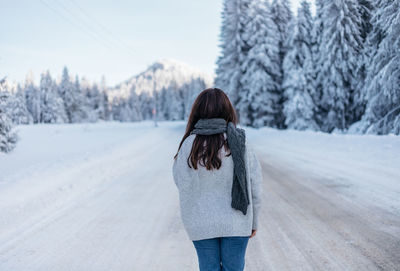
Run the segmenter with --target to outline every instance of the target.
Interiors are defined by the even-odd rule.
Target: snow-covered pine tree
[[[8,102],[9,97],[9,93],[5,88],[5,78],[0,80],[0,152],[4,152],[7,153],[13,150],[18,140],[18,137],[16,133],[13,129],[12,123],[6,111],[6,107]]]
[[[107,92],[107,88],[105,76],[102,76],[101,82],[100,85],[100,96],[101,94],[100,101],[101,105],[100,106],[101,110],[99,112],[99,118],[103,120],[109,120],[110,116],[110,108],[108,96]]]
[[[14,124],[29,124],[33,123],[33,119],[30,113],[27,108],[27,105],[24,90],[20,85],[19,86],[18,84],[16,93],[15,94],[10,96],[8,100],[7,109],[9,115],[11,119]]]
[[[303,130],[319,130],[314,118],[314,112],[315,106],[310,94],[313,88],[312,84],[313,80],[312,45],[312,39],[311,35],[313,23],[313,20],[310,9],[310,4],[303,0],[298,10],[298,14],[296,23],[293,29],[293,33],[290,37],[289,46],[289,50],[286,55],[283,62],[284,74],[283,86],[285,98],[284,108],[285,124],[287,128]]]
[[[40,90],[36,85],[35,87],[33,75],[34,74],[30,73],[26,76],[24,88],[26,104],[28,110],[32,116],[33,120],[33,123],[40,123],[41,109],[41,99]]]
[[[200,78],[197,78],[187,83],[182,86],[183,92],[183,101],[185,109],[184,110],[184,120],[188,120],[190,112],[195,99],[201,91],[207,88],[207,87],[204,81]]]
[[[376,55],[378,54],[380,45],[384,37],[385,33],[380,24],[381,20],[382,13],[376,11],[380,11],[387,2],[383,0],[375,0],[371,2],[372,4],[372,8],[374,12],[371,15],[370,21],[371,21],[372,28],[368,35],[364,44],[364,51],[363,49],[365,65],[367,68],[365,71],[366,75],[365,79],[363,83],[363,88],[362,92],[364,96],[364,99],[367,103],[364,114],[361,120],[355,123],[349,128],[349,132],[354,133],[365,133],[368,128],[376,121],[373,116],[372,112],[368,108],[370,103],[368,100],[374,96],[378,94],[378,90],[369,89],[375,76],[379,71],[379,66],[375,64]]]
[[[245,30],[248,37],[247,41],[250,48],[246,59],[242,65],[242,70],[245,71],[241,79],[242,90],[238,93],[239,97],[237,107],[240,118],[241,125],[250,125],[256,127],[266,126],[278,127],[279,114],[280,114],[278,105],[280,98],[279,85],[281,77],[279,63],[279,34],[276,26],[272,19],[272,15],[270,11],[269,3],[265,1],[254,0],[251,4],[249,9],[249,13],[252,19],[246,26]]]
[[[277,104],[278,114],[276,120],[278,124],[277,128],[283,128],[285,127],[284,123],[283,104],[285,101],[283,93],[283,89],[282,85],[283,79],[283,61],[287,52],[289,49],[289,38],[292,32],[292,29],[294,25],[293,14],[290,8],[289,0],[273,0],[271,4],[271,8],[272,18],[275,23],[277,27],[279,40],[279,73],[281,76],[279,79],[279,100]]]
[[[368,100],[366,111],[363,117],[361,130],[368,133],[387,134],[389,133],[400,134],[400,11],[400,1],[385,1],[381,0],[376,2],[376,10],[372,18],[373,28],[369,38],[369,43],[372,48],[376,48],[376,52],[373,56],[365,84]]]
[[[121,120],[120,119],[120,108],[119,99],[118,97],[114,97],[112,100],[111,105],[111,114],[112,120],[117,121]]]
[[[80,122],[87,120],[88,116],[87,109],[85,105],[85,101],[84,96],[81,89],[78,76],[76,76],[75,82],[72,82],[67,67],[64,67],[63,70],[61,82],[58,88],[59,95],[63,100],[64,105],[68,120],[69,123],[73,123]]]
[[[96,84],[91,84],[87,79],[83,77],[80,82],[80,88],[82,92],[83,97],[83,102],[85,109],[87,113],[87,117],[86,121],[92,122],[96,122],[99,118],[98,111],[98,105],[100,102],[100,93]]]
[[[245,27],[250,19],[249,12],[249,6],[252,1],[250,0],[225,0],[222,15],[222,21],[223,19],[220,35],[220,43],[221,53],[217,60],[217,64],[215,86],[225,91],[235,107],[238,103],[238,93],[240,93],[242,89],[240,82],[241,77],[243,73],[242,64],[245,61],[249,47],[246,40],[248,36],[245,31]]]
[[[161,120],[167,120],[168,118],[167,113],[168,115],[168,109],[169,105],[167,103],[167,95],[168,95],[166,86],[163,86],[159,93],[158,98],[158,103],[157,107],[159,110],[158,119]]]
[[[162,114],[163,116],[163,112],[161,110],[161,103],[163,102],[161,98],[160,92],[158,91],[154,91],[153,93],[152,91],[152,95],[151,99],[153,103],[152,106],[152,110],[155,109],[155,115],[152,114],[152,119],[155,119],[156,121],[161,120],[163,119]]]
[[[182,95],[183,95],[184,88],[179,88],[175,81],[172,81],[168,87],[163,88],[161,92],[158,94],[157,98],[158,104],[157,108],[159,112],[158,116],[161,121],[161,119],[170,120],[183,120],[184,108],[183,99]]]
[[[222,21],[219,39],[220,54],[217,59],[216,64],[217,65],[216,72],[215,85],[220,88],[225,90],[225,91],[231,98],[233,103],[233,91],[229,91],[229,87],[231,80],[231,75],[237,66],[238,58],[238,52],[237,50],[238,46],[236,38],[235,38],[237,34],[238,20],[237,8],[239,0],[235,0],[231,1],[227,0],[223,0],[223,9],[221,15]]]
[[[96,116],[96,120],[98,119],[107,120],[109,116],[109,107],[108,100],[107,89],[104,76],[102,78],[100,87],[96,84],[94,84],[91,90],[92,97],[92,101],[91,104]],[[127,101],[128,103],[129,105],[129,101]]]
[[[270,8],[273,20],[276,24],[278,29],[279,35],[279,54],[282,63],[286,53],[289,49],[289,43],[288,45],[289,38],[291,34],[291,31],[294,25],[293,22],[294,17],[292,12],[290,8],[290,4],[289,0],[273,0],[270,6]]]
[[[70,99],[69,99],[71,103],[68,105],[70,105],[69,109],[71,114],[71,122],[74,123],[88,121],[90,113],[89,114],[90,109],[87,104],[86,98],[81,87],[80,82],[78,75],[76,75],[75,80],[72,86],[72,91],[69,93],[71,94]]]
[[[323,122],[321,128],[323,131],[330,132],[336,128],[343,131],[347,129],[354,119],[354,114],[351,103],[353,94],[357,85],[357,77],[356,72],[360,58],[359,56],[362,48],[360,10],[358,1],[328,0],[324,4],[323,14],[324,20],[324,25],[320,50],[321,71],[319,75],[322,83],[322,89],[323,93],[321,101],[321,105],[323,110]]]
[[[40,122],[47,123],[63,123],[69,121],[65,111],[64,104],[62,99],[59,95],[57,90],[57,86],[51,77],[49,71],[41,74],[40,89],[41,97]]]
[[[184,111],[183,113],[184,108],[183,101],[181,95],[180,95],[182,90],[178,88],[175,82],[172,82],[170,86],[166,89],[166,96],[165,104],[167,104],[168,105],[166,109],[165,115],[167,120],[182,120]]]
[[[372,80],[379,71],[375,69],[379,68],[374,64],[374,60],[379,50],[380,45],[384,37],[385,33],[380,24],[381,20],[382,13],[377,11],[381,11],[381,8],[385,5],[386,1],[382,0],[376,0],[372,2],[372,8],[373,12],[370,19],[372,27],[371,31],[367,34],[366,40],[364,44],[365,59],[364,59],[366,67],[369,67],[365,70],[366,74],[366,77],[364,81],[363,88],[364,88],[363,92],[365,95],[367,100],[369,95],[368,92],[368,86],[372,84]]]
[[[360,14],[362,19],[361,28],[361,37],[364,42],[365,42],[368,36],[372,29],[372,22],[371,20],[374,9],[373,0],[358,0],[360,9]]]
[[[325,0],[315,0],[316,14],[314,20],[312,32],[312,53],[313,75],[312,88],[310,92],[311,97],[315,105],[315,112],[314,117],[318,127],[322,126],[324,115],[322,111],[321,98],[322,100],[322,85],[323,77],[321,76],[323,63],[322,62],[323,58],[321,55],[320,50],[322,47],[322,34],[324,26],[324,21],[323,12],[324,8]]]
[[[65,109],[69,122],[73,122],[71,120],[72,111],[74,111],[70,108],[75,106],[71,105],[69,104],[73,104],[75,99],[74,96],[72,85],[68,71],[67,67],[65,65],[62,72],[62,78],[59,86],[58,89],[59,96],[63,99]]]
[[[95,82],[92,87],[89,89],[87,93],[88,101],[90,105],[89,109],[92,113],[92,116],[91,121],[96,122],[99,118],[102,113],[102,111],[104,111],[102,99],[102,96],[99,89],[97,84]]]
[[[368,62],[370,58],[370,47],[368,44],[367,38],[372,29],[371,18],[373,10],[372,0],[358,0],[359,4],[361,19],[361,29],[360,33],[362,42],[362,49],[357,68],[356,77],[357,78],[356,83],[353,94],[351,98],[352,101],[350,110],[353,114],[352,119],[350,123],[358,122],[364,114],[367,101],[367,97],[364,85],[366,80],[367,72]]]
[[[151,97],[149,93],[145,91],[142,91],[139,95],[139,99],[140,109],[143,119],[152,119],[153,115],[152,114],[152,110],[154,106],[154,101],[153,97]]]
[[[135,90],[135,88],[136,87],[132,86],[128,100],[129,107],[131,108],[131,114],[132,112],[131,120],[134,121],[141,121],[142,119],[142,117],[140,109],[139,98]]]
[[[122,122],[127,122],[132,121],[132,111],[127,101],[127,99],[120,97],[114,97],[112,104],[112,112],[113,120],[116,120]]]
[[[107,90],[101,90],[101,98],[102,110],[103,111],[99,112],[99,118],[106,121],[110,119],[110,108],[108,95],[106,91]]]

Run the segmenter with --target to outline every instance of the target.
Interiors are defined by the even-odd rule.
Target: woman
[[[227,96],[223,91],[217,88],[210,88],[202,91],[194,102],[188,121],[185,133],[180,143],[178,151],[174,157],[173,172],[174,181],[179,191],[180,208],[183,225],[197,252],[200,271],[214,271],[218,270],[233,271],[243,270],[245,265],[245,253],[248,241],[256,234],[261,201],[262,185],[261,187],[262,178],[261,167],[254,153],[245,139],[245,130],[236,127],[237,121],[236,113]]]

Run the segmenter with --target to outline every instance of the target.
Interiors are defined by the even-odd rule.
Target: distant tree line
[[[318,130],[326,132],[342,132],[384,134],[392,133],[400,135],[400,1],[366,0],[350,0],[346,1],[316,0],[316,15],[312,16],[309,3],[305,0],[301,3],[296,16],[291,13],[289,0],[225,0],[222,15],[223,20],[220,37],[221,53],[217,61],[217,75],[215,85],[227,91],[229,96],[238,112],[241,124],[256,127],[268,126],[281,129]]]
[[[35,85],[32,76],[28,76],[23,85],[12,85],[3,78],[0,83],[0,152],[10,152],[17,141],[17,136],[12,129],[13,125],[24,124],[53,123],[75,123],[105,121],[119,121],[123,122],[138,121],[156,118],[160,120],[182,120],[188,117],[193,102],[198,93],[208,86],[203,79],[195,77],[185,83],[178,86],[173,80],[159,91],[150,90],[137,93],[134,86],[132,86],[127,97],[116,95],[111,95],[106,86],[104,76],[100,84],[92,84],[85,79],[81,79],[77,76],[73,79],[69,74],[68,68],[64,67],[61,80],[57,82],[52,78],[49,72],[41,73],[39,86]]]
[[[99,120],[107,120],[111,118],[110,108],[104,82],[99,86],[96,84],[91,84],[85,79],[79,80],[78,76],[73,80],[69,75],[68,70],[65,66],[63,70],[61,81],[57,83],[51,76],[48,71],[41,74],[39,86],[35,85],[32,77],[28,76],[23,85],[3,85],[2,96],[8,96],[7,102],[3,106],[3,110],[7,113],[13,124],[61,123],[93,122]]]

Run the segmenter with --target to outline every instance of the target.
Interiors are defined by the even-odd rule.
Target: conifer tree
[[[41,107],[41,99],[40,90],[34,83],[33,74],[29,73],[26,78],[24,87],[25,91],[26,106],[32,117],[33,121],[33,123],[40,123]]]
[[[201,91],[207,88],[206,84],[205,83],[201,78],[197,78],[197,79],[190,81],[192,82],[187,83],[182,86],[183,91],[184,111],[184,120],[187,120],[191,111],[191,108],[195,100],[195,99]]]
[[[128,101],[129,107],[130,105],[132,115],[131,117],[132,121],[141,121],[142,119],[142,117],[140,109],[139,98],[134,88],[132,88],[131,91]]]
[[[310,94],[312,90],[313,75],[312,50],[312,18],[310,10],[310,5],[307,1],[302,1],[301,6],[298,10],[297,22],[294,27],[289,43],[290,49],[287,53],[283,62],[284,72],[283,88],[286,99],[284,104],[285,124],[288,128],[303,130],[309,129],[314,130],[318,129],[314,119],[314,110],[315,106]]]
[[[266,126],[279,127],[279,109],[278,105],[280,98],[279,85],[281,76],[279,65],[279,40],[277,28],[272,19],[272,15],[270,11],[269,3],[257,0],[252,2],[249,11],[252,19],[246,26],[246,33],[248,36],[248,45],[251,47],[243,64],[244,73],[241,79],[242,90],[239,94],[237,108],[240,118],[241,125],[250,125],[256,127]]]
[[[110,109],[108,97],[107,92],[107,88],[105,76],[102,76],[101,82],[100,85],[100,96],[101,94],[100,101],[101,105],[100,106],[101,110],[99,112],[99,118],[103,120],[109,120],[110,114]]]
[[[24,89],[19,85],[18,84],[16,93],[15,94],[10,96],[8,100],[7,107],[8,112],[13,124],[30,124],[34,121],[30,113],[27,108],[27,104]]]
[[[360,58],[359,56],[362,48],[360,9],[357,1],[351,1],[336,0],[334,1],[325,1],[323,10],[324,24],[319,52],[321,69],[319,76],[322,84],[322,91],[321,104],[323,112],[323,122],[321,128],[323,131],[330,132],[336,128],[343,131],[347,129],[354,119],[352,108],[352,97],[357,86],[357,76],[356,72]]]
[[[353,123],[359,121],[365,112],[365,109],[367,101],[367,93],[365,90],[365,85],[366,81],[367,73],[369,66],[368,62],[369,62],[371,52],[369,44],[367,39],[372,29],[372,25],[371,18],[373,10],[373,6],[371,0],[359,0],[359,4],[361,19],[361,29],[360,34],[362,43],[362,47],[356,73],[356,82],[354,90],[351,97],[351,107],[350,109],[352,113],[350,122]]]
[[[62,99],[59,95],[57,90],[57,86],[51,77],[49,71],[41,75],[40,88],[41,99],[40,118],[40,122],[47,123],[63,123],[68,121],[67,115],[65,111],[64,104]]]
[[[249,48],[247,41],[248,36],[245,31],[245,27],[250,19],[249,12],[249,7],[252,0],[225,0],[222,15],[222,24],[220,38],[220,43],[221,53],[217,60],[217,64],[215,86],[224,90],[227,94],[235,107],[238,103],[238,93],[240,93],[242,89],[240,82],[242,74],[246,71],[242,71],[242,64],[246,59]]]
[[[283,61],[289,49],[289,38],[292,33],[292,29],[294,25],[293,14],[290,8],[289,0],[273,0],[271,4],[271,11],[273,20],[276,24],[278,33],[279,41],[279,74],[281,75],[279,79],[279,87],[278,91],[279,99],[276,105],[278,112],[276,119],[278,124],[278,128],[283,128],[285,127],[284,123],[283,104],[285,101],[283,93],[283,85],[282,87],[284,70],[283,65]]]
[[[324,27],[324,21],[323,12],[324,8],[325,0],[316,0],[315,3],[316,10],[316,14],[314,20],[312,31],[312,59],[313,73],[312,77],[313,79],[312,84],[312,88],[310,92],[311,97],[315,106],[315,112],[314,117],[318,127],[322,126],[324,119],[323,109],[321,104],[322,92],[322,83],[323,79],[322,74],[323,58],[321,55],[320,49],[322,49],[322,34]]]
[[[18,140],[18,137],[16,133],[13,129],[12,123],[6,110],[6,106],[8,102],[9,96],[9,92],[5,88],[5,78],[0,80],[0,152],[8,153],[14,149],[16,144]]]
[[[67,67],[64,67],[62,75],[62,79],[60,84],[58,88],[60,96],[63,100],[65,110],[69,123],[73,123],[80,122],[87,120],[88,116],[87,109],[85,105],[85,98],[81,90],[78,76],[76,76],[75,82],[72,82]]]
[[[362,121],[363,126],[361,130],[370,133],[385,134],[389,133],[400,134],[400,12],[400,2],[396,1],[377,1],[376,11],[373,16],[372,20],[373,24],[373,29],[369,38],[371,49],[376,49],[374,54],[372,54],[372,60],[365,86],[368,100],[366,111]]]

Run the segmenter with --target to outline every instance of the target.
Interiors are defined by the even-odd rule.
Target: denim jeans
[[[249,238],[249,236],[233,236],[231,237],[219,237],[215,238],[192,241],[197,252],[200,271],[243,271],[245,264],[245,254]]]

